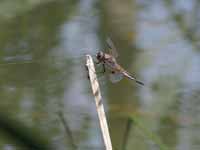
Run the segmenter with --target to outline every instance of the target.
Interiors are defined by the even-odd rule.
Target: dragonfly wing
[[[123,77],[124,76],[123,73],[110,73],[109,76],[110,81],[113,83],[119,82]]]
[[[111,39],[111,38],[108,37],[106,41],[107,45],[108,45],[110,54],[116,58],[118,57],[118,53],[116,48],[114,44]]]

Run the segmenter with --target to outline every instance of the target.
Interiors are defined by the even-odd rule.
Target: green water
[[[102,37],[106,34],[102,23],[100,17],[104,15],[97,3],[91,5],[91,1],[49,0],[41,2],[36,1],[23,2],[19,0],[15,2],[9,1],[4,1],[0,2],[0,104],[0,109],[3,116],[2,122],[8,118],[13,119],[19,122],[19,131],[23,130],[23,126],[26,126],[25,135],[31,131],[30,136],[37,139],[42,139],[55,149],[61,150],[72,149],[103,149],[103,142],[99,126],[93,98],[90,86],[85,69],[85,54],[89,54],[94,55],[97,49],[104,47],[105,43]],[[158,30],[153,26],[149,25],[145,27],[142,21],[138,21],[138,36],[137,40],[138,51],[127,45],[128,49],[120,51],[119,61],[125,68],[131,72],[135,72],[136,76],[145,83],[144,88],[127,79],[123,79],[121,82],[114,84],[108,81],[106,76],[98,75],[102,92],[103,102],[106,108],[110,133],[114,149],[139,150],[159,149],[164,150],[194,150],[198,149],[200,145],[199,130],[199,102],[200,98],[199,93],[199,53],[191,49],[184,40],[177,44],[169,43],[164,47],[160,41],[159,35],[163,35],[167,29],[162,30]],[[16,150],[26,149],[18,141],[20,135],[10,136],[1,126],[1,132],[6,134],[0,134],[0,149],[5,150]],[[117,46],[121,46],[117,41],[117,35],[114,39]],[[169,33],[175,32],[176,28],[173,28]],[[15,126],[15,122],[10,122],[11,126]],[[21,139],[23,142],[27,143],[27,141]],[[64,119],[58,114],[61,113]],[[128,41],[120,41],[125,43]],[[24,124],[21,128],[20,124]]]

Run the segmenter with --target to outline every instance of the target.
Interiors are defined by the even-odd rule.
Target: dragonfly
[[[102,64],[103,68],[103,73],[107,72],[106,71],[106,69],[110,71],[109,76],[111,82],[114,83],[118,82],[124,78],[122,77],[125,77],[131,80],[134,80],[137,84],[142,85],[144,85],[144,83],[139,80],[138,80],[121,66],[122,65],[119,65],[117,61],[118,53],[116,48],[114,44],[111,39],[111,38],[108,37],[106,41],[106,43],[108,47],[109,53],[106,53],[102,51],[100,51],[96,54],[97,64]]]

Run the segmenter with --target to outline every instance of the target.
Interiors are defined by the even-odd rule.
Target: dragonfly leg
[[[105,73],[106,72],[105,65],[106,64],[101,65],[103,66],[103,73]]]

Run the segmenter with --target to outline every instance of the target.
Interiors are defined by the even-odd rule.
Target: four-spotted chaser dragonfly
[[[138,80],[117,63],[116,59],[118,56],[118,54],[115,46],[110,38],[109,37],[106,41],[107,44],[109,49],[109,53],[105,53],[101,51],[96,54],[96,58],[98,61],[97,63],[99,64],[100,62],[103,66],[104,73],[106,71],[105,69],[111,70],[110,71],[109,77],[111,81],[112,82],[114,83],[120,81],[123,77],[127,77],[129,79],[133,80],[137,83],[141,85],[144,85],[144,83]]]

